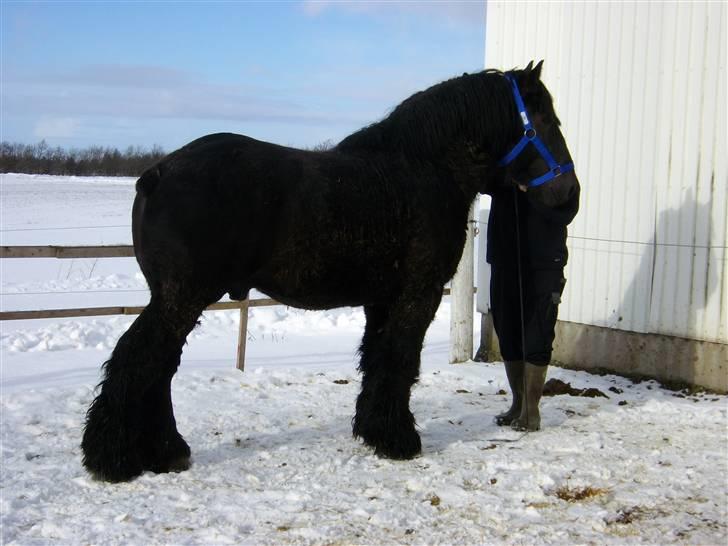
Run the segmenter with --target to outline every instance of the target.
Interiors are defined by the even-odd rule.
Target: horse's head
[[[543,60],[533,67],[533,61],[523,70],[507,72],[504,76],[508,82],[515,107],[513,124],[514,132],[508,148],[500,160],[498,165],[505,168],[504,178],[506,182],[517,184],[521,189],[530,193],[534,199],[549,207],[556,207],[568,201],[579,188],[579,183],[574,171],[574,165],[560,128],[560,123],[553,107],[553,102],[550,94],[540,79]]]

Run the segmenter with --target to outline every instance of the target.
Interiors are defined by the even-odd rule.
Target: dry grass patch
[[[566,485],[558,488],[554,491],[554,495],[560,499],[569,502],[576,502],[591,499],[608,493],[608,489],[596,488],[590,486],[582,487],[571,487]]]

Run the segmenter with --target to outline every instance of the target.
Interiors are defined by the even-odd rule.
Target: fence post
[[[456,273],[451,282],[450,359],[450,363],[459,363],[468,361],[472,358],[473,344],[473,297],[474,275],[473,265],[474,261],[474,211],[477,200],[472,203],[468,217],[466,240],[461,260]]]
[[[247,328],[249,305],[249,299],[246,299],[240,302],[240,313],[239,328],[238,347],[236,368],[241,371],[244,371],[245,365],[245,358],[247,335]]]
[[[490,362],[498,356],[494,348],[494,330],[492,314],[490,310],[490,265],[486,261],[487,249],[487,230],[490,208],[481,208],[479,215],[478,227],[479,231],[478,235],[479,239],[477,247],[477,284],[478,288],[476,309],[481,315],[480,346],[472,360],[481,362]]]

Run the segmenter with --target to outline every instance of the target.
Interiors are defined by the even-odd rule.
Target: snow
[[[509,405],[506,380],[501,363],[448,365],[449,304],[445,301],[427,335],[420,381],[414,389],[411,403],[423,440],[423,455],[409,462],[379,459],[351,436],[351,419],[359,384],[355,354],[365,319],[359,308],[316,313],[281,307],[253,308],[249,315],[246,372],[234,370],[238,312],[208,312],[191,336],[172,387],[178,426],[193,450],[193,465],[186,473],[159,475],[147,473],[127,484],[93,482],[81,466],[80,442],[84,415],[99,379],[99,368],[132,316],[0,322],[1,457],[2,544],[569,544],[725,544],[727,535],[728,397],[672,392],[651,381],[637,383],[615,376],[600,376],[552,367],[549,374],[578,388],[597,388],[609,397],[546,396],[542,403],[543,431],[525,434],[496,426],[491,418]],[[128,244],[133,180],[2,175],[2,244]],[[147,289],[132,260],[34,260],[2,260],[2,310],[145,303]]]

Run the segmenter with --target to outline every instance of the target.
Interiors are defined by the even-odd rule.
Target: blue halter
[[[530,187],[536,187],[548,182],[566,172],[574,170],[574,166],[573,162],[558,164],[544,143],[537,134],[536,130],[531,123],[528,117],[524,103],[518,88],[516,80],[513,76],[506,74],[505,77],[511,85],[513,94],[524,129],[523,135],[516,145],[498,162],[498,166],[505,166],[509,164],[519,156],[528,143],[532,143],[549,167],[549,171],[545,174],[530,181],[526,184]]]

